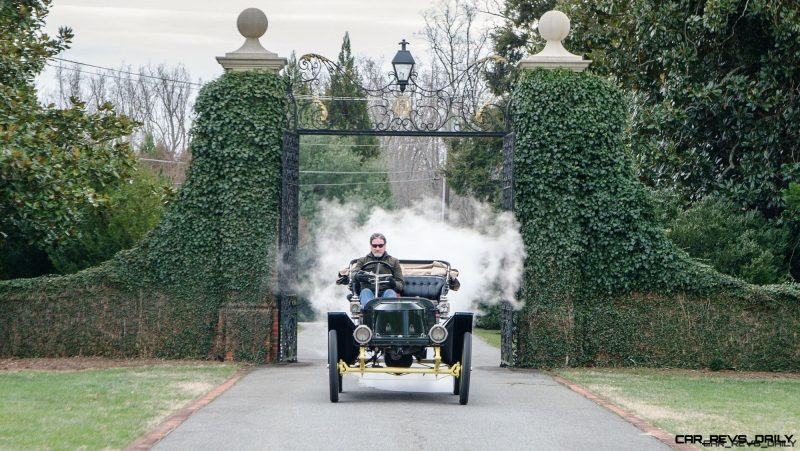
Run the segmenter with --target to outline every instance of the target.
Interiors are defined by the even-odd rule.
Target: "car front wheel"
[[[340,387],[341,376],[338,370],[338,357],[337,334],[335,330],[330,330],[328,337],[328,357],[329,381],[330,401],[334,403],[338,402]]]
[[[472,345],[472,334],[468,331],[464,336],[463,350],[461,364],[461,374],[458,381],[458,386],[459,402],[462,406],[468,403],[469,396],[471,369]]]

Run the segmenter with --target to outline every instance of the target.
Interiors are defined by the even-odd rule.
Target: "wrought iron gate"
[[[370,88],[359,86],[365,98],[370,98],[369,114],[373,124],[367,129],[335,129],[326,120],[327,113],[325,105],[310,87],[319,86],[327,74],[344,72],[337,64],[317,54],[308,54],[299,58],[300,77],[291,80],[287,92],[290,108],[283,143],[282,199],[280,230],[281,268],[279,272],[279,362],[292,362],[297,360],[297,296],[293,293],[298,239],[299,181],[299,137],[305,135],[471,137],[494,137],[503,139],[503,209],[513,210],[513,171],[514,137],[509,131],[510,100],[501,98],[478,99],[470,87],[454,89],[453,84],[477,79],[498,57],[485,58],[476,62],[444,88],[431,90],[416,84],[414,72],[408,82],[401,87],[396,83]],[[501,311],[501,366],[513,365],[515,360],[513,350],[514,334],[514,313],[509,302],[502,300]],[[302,86],[306,89],[293,89]]]
[[[516,361],[514,351],[514,334],[515,330],[514,323],[514,310],[508,300],[501,300],[501,307],[500,323],[501,327],[501,366],[513,366]],[[504,210],[513,212],[514,204],[513,177],[514,169],[514,154],[515,134],[509,133],[503,137],[503,179],[502,202]]]
[[[299,136],[295,133],[286,131],[283,136],[281,202],[281,207],[279,227],[279,252],[278,309],[279,346],[277,360],[284,363],[297,361],[297,296],[295,292],[295,283],[298,237],[299,197]]]

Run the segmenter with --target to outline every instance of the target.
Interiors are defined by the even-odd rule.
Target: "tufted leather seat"
[[[404,286],[402,296],[407,297],[422,297],[431,300],[439,300],[445,284],[445,278],[436,276],[404,276]]]

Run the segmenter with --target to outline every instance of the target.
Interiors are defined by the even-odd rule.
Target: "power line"
[[[302,147],[306,146],[321,147],[380,147],[380,144],[354,144],[350,145],[346,144],[336,144],[314,143],[301,143],[300,146]]]
[[[83,70],[73,67],[64,66],[59,64],[60,65],[52,64],[54,63],[44,62],[48,67],[57,68],[55,69],[65,70],[78,73],[91,75],[95,76],[106,77],[110,75],[95,72],[91,71]]]
[[[183,161],[165,160],[156,159],[142,158],[136,158],[140,161],[157,162],[163,163],[178,164],[186,164],[188,163]]]
[[[393,174],[416,173],[423,173],[438,172],[434,169],[430,169],[428,170],[419,170],[397,171],[329,171],[307,170],[302,170],[298,172],[301,174],[318,174],[347,175],[364,175],[375,174],[379,175],[384,174]],[[163,163],[176,164],[188,164],[184,161],[165,160],[146,158],[137,158],[137,160],[142,161]]]
[[[328,96],[306,95],[295,95],[294,98],[300,100],[345,100],[368,101],[382,101],[383,99],[379,97],[374,97],[372,100],[366,97],[340,96]]]
[[[47,66],[61,70],[65,70],[82,74],[86,74],[91,76],[95,76],[104,78],[113,77],[113,76],[109,74],[105,74],[92,71],[84,70],[72,67],[57,65],[50,63],[45,63]],[[157,80],[141,79],[137,80],[139,81],[149,83],[157,83]],[[186,82],[174,81],[177,83],[188,83]],[[158,80],[164,80],[163,78]],[[171,80],[165,80],[168,81],[173,81]],[[200,84],[196,86],[201,86]]]
[[[324,171],[308,170],[304,170],[298,171],[302,174],[342,174],[349,175],[372,174],[391,174],[414,173],[423,173],[436,172],[437,170],[432,169],[430,170],[419,170],[397,171]]]
[[[332,96],[308,94],[298,94],[292,96],[298,100],[310,100],[329,101],[346,100],[355,101],[378,102],[386,102],[385,98],[381,96],[369,94],[363,97],[349,96]],[[451,99],[473,98],[470,96],[464,95],[460,95],[453,93],[445,93],[442,94]],[[430,93],[432,91],[423,91],[424,92]],[[413,96],[413,94],[406,94],[409,96]],[[425,95],[424,97],[429,97],[429,95]]]
[[[316,174],[323,175],[327,174],[334,175],[382,175],[412,173],[425,173],[436,172],[439,170],[432,169],[427,170],[419,170],[397,171],[329,171],[307,170],[302,170],[298,172],[301,174]],[[137,160],[142,161],[163,163],[176,164],[188,164],[184,161],[165,160],[146,158],[137,158]]]
[[[168,79],[166,78],[155,76],[116,69],[104,67],[72,60],[55,57],[50,57],[49,59],[85,66],[118,73],[153,79],[159,81],[167,81],[175,83],[179,83],[201,87],[204,85],[202,84],[188,81]],[[59,65],[57,66],[50,64],[51,67],[54,67],[71,70],[75,70],[77,69],[72,69]],[[108,76],[108,74],[104,74],[93,72],[86,72],[94,75],[103,76]]]
[[[350,186],[355,185],[378,184],[405,183],[411,182],[432,181],[441,179],[437,178],[428,178],[426,179],[398,180],[396,181],[374,182],[364,182],[342,183],[333,183],[311,184],[303,184],[295,185],[300,187],[307,186]]]

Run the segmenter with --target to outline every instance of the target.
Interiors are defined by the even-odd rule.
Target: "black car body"
[[[468,402],[471,353],[472,313],[449,314],[448,291],[458,289],[457,270],[452,269],[448,263],[440,260],[401,260],[405,282],[401,297],[381,297],[371,300],[362,308],[358,297],[356,280],[358,272],[367,269],[355,268],[355,259],[347,269],[342,271],[338,283],[349,285],[350,312],[332,312],[328,314],[329,346],[329,377],[331,402],[337,402],[342,389],[342,374],[353,373],[363,375],[369,373],[382,373],[400,376],[413,373],[432,374],[436,377],[454,377],[453,393],[458,395],[461,405]],[[380,281],[377,271],[368,271],[378,292]],[[362,271],[360,278],[365,279]]]

